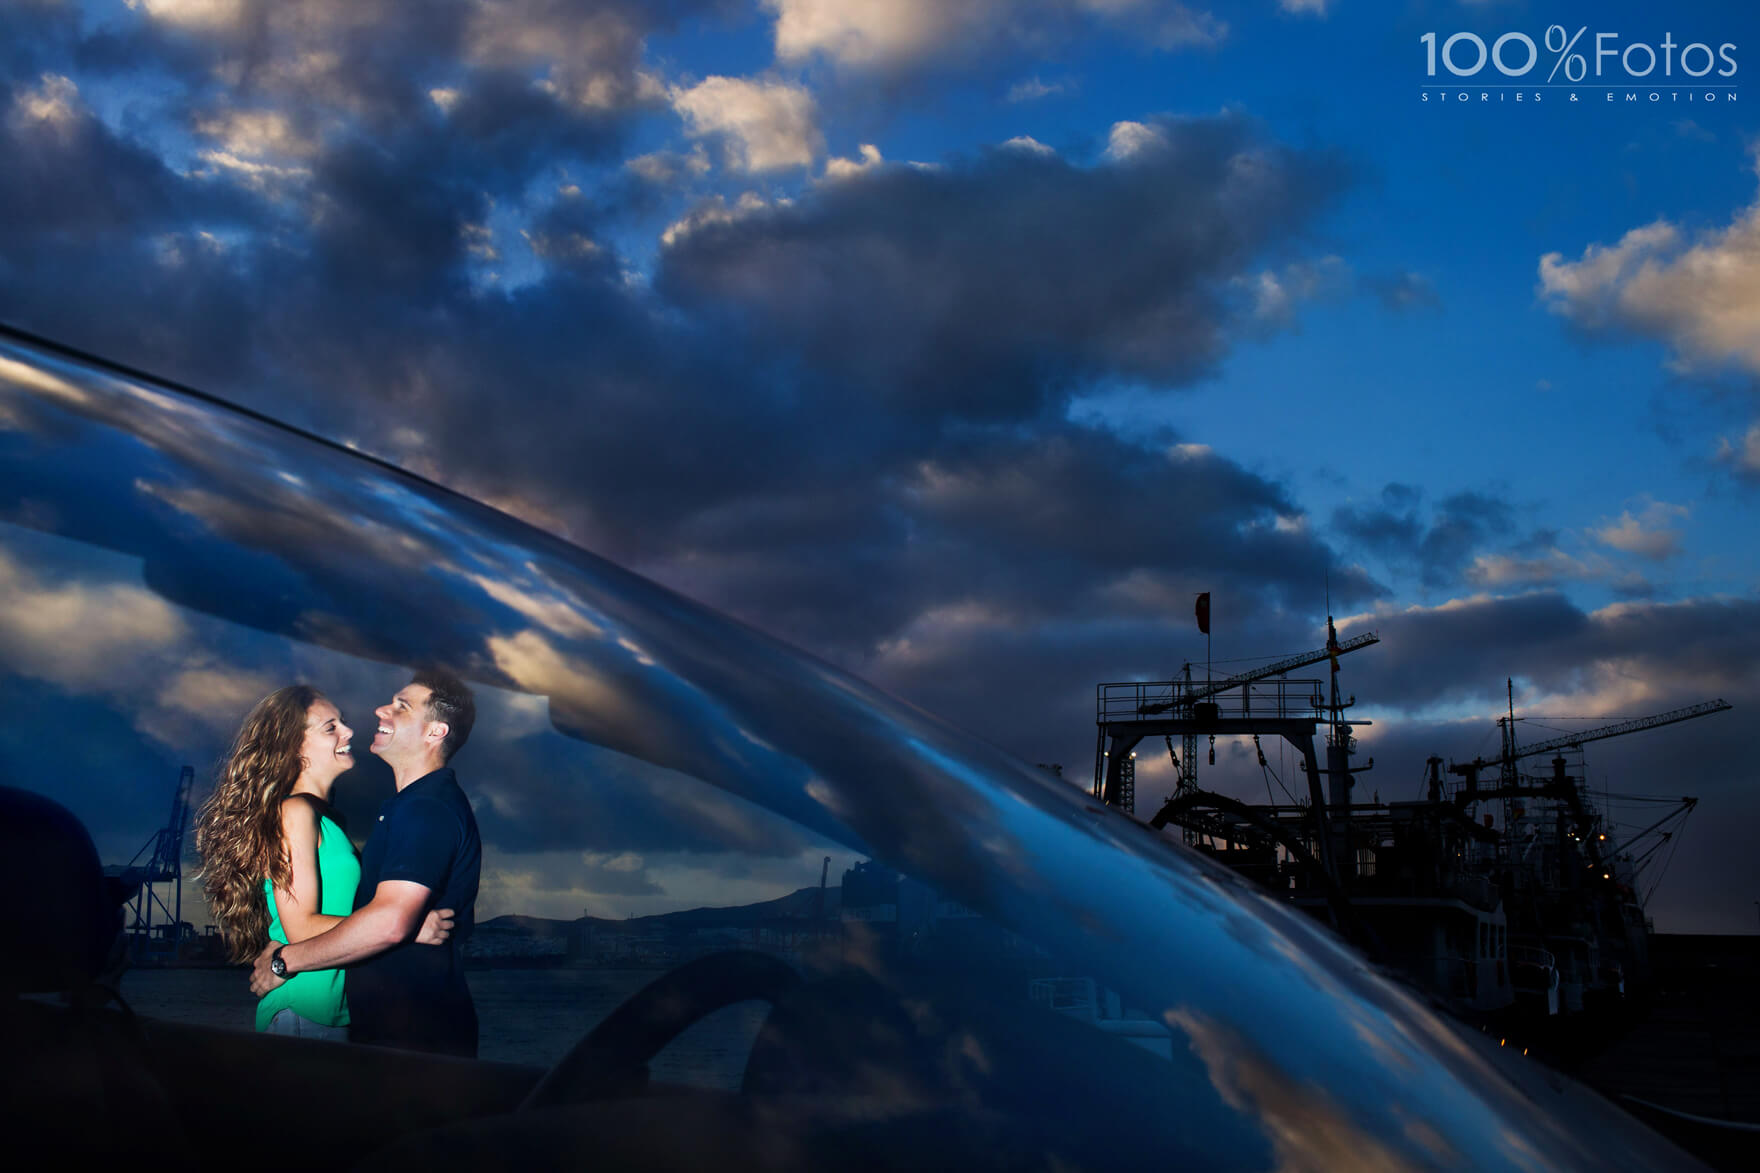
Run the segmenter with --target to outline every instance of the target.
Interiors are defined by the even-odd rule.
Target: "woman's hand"
[[[454,925],[454,911],[450,909],[435,909],[428,912],[415,943],[426,945],[441,945],[451,936]]]

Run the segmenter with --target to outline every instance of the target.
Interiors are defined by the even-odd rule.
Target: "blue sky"
[[[1725,695],[1739,711],[1591,756],[1613,786],[1641,790],[1685,760],[1715,819],[1653,908],[1663,928],[1749,931],[1760,874],[1735,826],[1760,818],[1760,787],[1736,728],[1760,694],[1756,506],[1760,489],[1760,126],[1746,82],[1760,21],[1748,5],[1319,0],[1204,5],[1153,0],[451,0],[414,13],[397,4],[239,0],[21,0],[0,13],[0,320],[161,373],[408,465],[784,636],[1021,754],[1087,775],[1093,683],[1168,672],[1204,649],[1189,619],[1192,593],[1214,592],[1218,658],[1279,657],[1322,641],[1327,589],[1345,631],[1380,630],[1384,643],[1350,661],[1350,685],[1377,714],[1377,759],[1415,781],[1426,753],[1471,755],[1513,676],[1526,712],[1616,719]],[[1617,77],[1543,88],[1552,25],[1593,44],[1728,44],[1736,72],[1710,89]],[[1424,34],[1532,37],[1540,60],[1523,90],[1486,88],[1487,74],[1426,92]]]

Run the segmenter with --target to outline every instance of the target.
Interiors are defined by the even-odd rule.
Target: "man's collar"
[[[400,798],[417,790],[426,790],[445,783],[454,780],[454,773],[450,766],[442,765],[418,778],[399,790],[394,797]]]

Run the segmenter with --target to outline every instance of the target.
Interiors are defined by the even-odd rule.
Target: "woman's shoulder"
[[[281,800],[281,813],[284,824],[298,824],[316,827],[322,819],[329,814],[329,806],[314,795],[294,792]]]

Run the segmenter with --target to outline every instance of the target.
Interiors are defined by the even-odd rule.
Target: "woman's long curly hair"
[[[246,717],[219,772],[214,792],[201,806],[195,826],[196,846],[203,860],[201,877],[211,909],[234,962],[252,960],[269,942],[269,916],[262,886],[265,877],[283,889],[291,884],[291,860],[282,832],[281,806],[303,769],[301,752],[310,708],[324,697],[315,689],[303,684],[284,687],[260,700]]]

